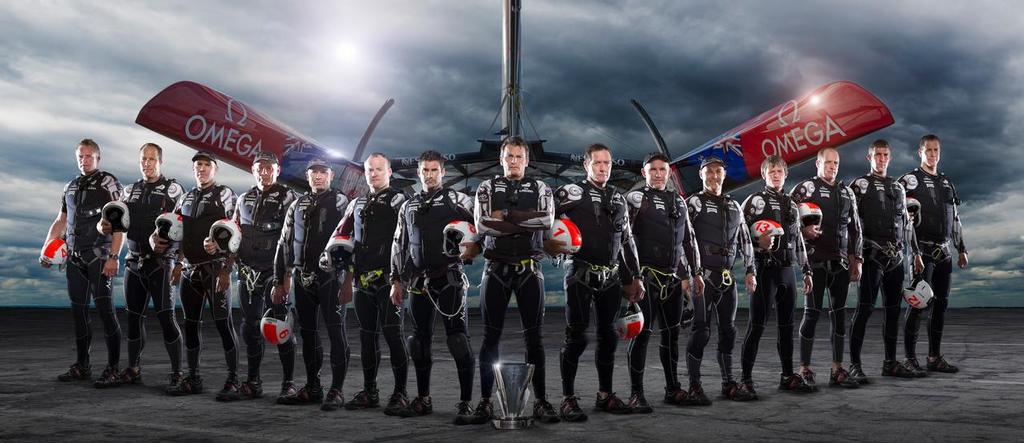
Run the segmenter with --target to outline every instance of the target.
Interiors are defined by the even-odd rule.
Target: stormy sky
[[[649,110],[677,156],[755,115],[833,80],[852,80],[875,94],[892,109],[896,124],[842,148],[842,179],[866,173],[865,146],[873,138],[886,138],[895,146],[891,174],[901,174],[917,165],[916,142],[924,133],[936,133],[944,140],[940,169],[950,176],[960,193],[971,267],[955,273],[952,306],[1024,306],[1017,294],[1024,283],[1024,179],[1017,173],[1024,163],[1021,122],[1024,118],[1024,9],[1014,2],[807,2],[553,1],[525,0],[523,15],[523,84],[529,121],[551,150],[571,152],[597,141],[611,145],[618,156],[640,158],[654,146],[627,100],[638,98]],[[501,8],[499,1],[267,2],[194,3],[4,2],[0,8],[0,190],[0,305],[67,306],[62,275],[37,266],[38,249],[59,207],[62,185],[77,174],[73,149],[84,136],[98,140],[104,152],[101,166],[129,184],[139,178],[136,150],[145,141],[165,146],[165,174],[191,185],[190,150],[133,123],[137,112],[148,99],[174,81],[192,80],[223,91],[334,149],[350,154],[374,112],[390,96],[398,101],[378,128],[369,148],[409,156],[429,147],[447,152],[475,150],[499,108]],[[241,193],[252,183],[244,171],[223,169],[219,179]],[[789,184],[813,174],[812,164],[793,168]],[[560,287],[556,271],[550,271],[548,288]],[[743,199],[753,186],[732,194]]]

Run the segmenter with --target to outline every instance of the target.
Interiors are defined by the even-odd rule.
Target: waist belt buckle
[[[731,270],[727,268],[723,268],[721,272],[722,278],[722,282],[724,286],[729,286],[733,284],[733,278],[731,272]]]
[[[376,281],[382,277],[384,273],[382,269],[377,269],[362,274],[359,279],[361,287],[367,287],[371,283]]]
[[[303,287],[310,287],[314,283],[316,275],[315,272],[311,272],[299,271],[300,282]]]
[[[528,271],[534,271],[535,261],[532,259],[525,259],[510,265],[515,274],[522,274]]]

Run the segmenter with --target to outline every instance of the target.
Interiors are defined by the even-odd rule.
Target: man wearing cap
[[[168,389],[175,389],[182,378],[181,367],[182,342],[180,330],[175,318],[174,299],[171,288],[171,275],[177,255],[177,248],[173,245],[161,253],[155,253],[148,241],[154,222],[159,215],[173,210],[179,197],[185,193],[183,187],[173,179],[162,176],[162,148],[154,143],[146,143],[139,149],[139,162],[142,178],[124,189],[120,199],[127,206],[129,223],[125,235],[128,251],[125,263],[124,289],[126,310],[129,321],[127,344],[128,350],[128,365],[116,380],[98,380],[108,386],[141,383],[141,354],[146,341],[144,328],[146,305],[150,299],[159,321],[172,372],[169,377]],[[114,228],[107,219],[101,219],[96,228],[105,235],[110,235]]]
[[[905,339],[906,365],[919,374],[926,373],[916,358],[916,345],[922,312],[931,309],[928,323],[928,358],[926,363],[927,371],[947,373],[958,373],[958,368],[945,360],[940,351],[945,315],[950,289],[951,274],[953,269],[953,248],[957,251],[957,264],[962,270],[968,265],[968,253],[963,236],[963,230],[958,211],[960,200],[952,183],[946,175],[937,171],[941,148],[939,137],[931,133],[920,138],[918,152],[921,165],[899,179],[905,188],[908,199],[913,198],[919,202],[920,208],[914,216],[914,227],[922,252],[924,266],[920,276],[930,284],[934,294],[934,300],[928,308],[916,309],[908,305],[905,324]]]
[[[242,315],[241,333],[247,349],[248,379],[240,385],[239,391],[225,396],[225,400],[245,398],[252,399],[262,397],[262,383],[260,371],[265,345],[261,332],[261,321],[269,306],[273,317],[283,321],[286,317],[289,306],[283,304],[273,304],[271,299],[274,259],[287,211],[296,198],[295,193],[277,181],[281,169],[275,154],[261,151],[255,158],[250,169],[256,184],[238,197],[233,219],[240,227],[242,236],[237,255],[239,283],[237,293]],[[290,339],[278,345],[278,353],[283,369],[283,379],[279,398],[295,394],[293,379],[295,352],[295,341]],[[211,241],[207,243],[208,251],[215,251],[217,245]]]
[[[390,301],[389,264],[391,260],[391,247],[398,220],[398,211],[407,198],[401,190],[390,187],[391,171],[389,158],[381,153],[371,153],[364,162],[365,179],[369,188],[366,195],[358,197],[349,204],[333,235],[351,237],[354,243],[351,272],[346,272],[341,290],[349,292],[355,287],[353,301],[360,328],[359,333],[363,374],[363,390],[355,394],[345,407],[351,410],[379,407],[380,403],[376,380],[381,358],[380,339],[382,334],[389,348],[390,362],[395,381],[394,390],[383,412],[388,415],[408,416],[426,412],[426,405],[417,403],[417,411],[412,410],[406,393],[406,384],[408,369],[408,356],[403,335],[403,318],[401,309],[397,309]]]
[[[199,151],[192,158],[193,170],[197,185],[178,200],[174,212],[182,216],[183,234],[179,252],[179,260],[172,275],[172,284],[180,284],[180,295],[185,321],[185,343],[189,373],[170,393],[174,395],[198,394],[204,391],[203,380],[199,373],[199,363],[201,344],[202,308],[207,302],[222,342],[228,373],[224,386],[217,397],[222,400],[236,396],[238,390],[237,365],[238,355],[236,333],[232,321],[230,296],[228,292],[230,284],[230,271],[226,262],[228,258],[226,253],[209,254],[204,244],[212,225],[219,220],[232,217],[235,209],[236,195],[229,187],[215,183],[215,178],[218,167],[217,159],[209,152]],[[164,253],[169,246],[169,242],[160,236],[155,229],[149,239],[155,252]]]
[[[802,275],[802,289],[805,294],[812,290],[811,268],[808,263],[803,239],[801,233],[800,219],[797,207],[783,190],[789,167],[780,155],[772,155],[764,159],[761,166],[761,173],[766,187],[747,198],[742,205],[745,222],[744,229],[749,229],[754,240],[757,275],[756,289],[750,299],[750,317],[747,331],[742,347],[742,384],[753,386],[752,374],[760,339],[767,324],[772,306],[777,307],[777,348],[782,368],[778,389],[793,392],[810,392],[816,389],[813,379],[808,380],[793,371],[793,339],[795,303],[798,283],[794,275],[795,268],[799,267]],[[745,400],[737,395],[743,392],[735,388],[722,392],[728,399]]]
[[[837,178],[840,161],[839,152],[834,148],[829,147],[818,151],[816,161],[817,175],[795,186],[791,192],[792,202],[805,208],[812,204],[820,210],[820,218],[816,223],[806,223],[802,219],[802,234],[806,242],[807,253],[812,269],[813,292],[805,294],[804,313],[800,329],[801,376],[806,380],[813,380],[814,374],[810,367],[817,321],[821,311],[826,309],[831,325],[832,363],[828,385],[846,388],[860,387],[842,366],[846,332],[846,308],[849,283],[859,281],[861,271],[861,227],[852,190]],[[829,295],[829,306],[825,309],[823,303],[826,289]]]
[[[721,369],[723,390],[732,390],[736,387],[736,398],[745,399],[754,396],[752,384],[736,385],[732,372],[732,354],[736,333],[734,323],[737,306],[737,295],[736,282],[731,273],[736,255],[742,255],[746,272],[744,281],[748,295],[752,294],[756,288],[753,251],[749,234],[745,227],[741,210],[736,201],[721,192],[726,173],[724,163],[719,157],[709,156],[703,159],[700,165],[700,176],[703,182],[703,190],[687,198],[687,206],[701,256],[701,271],[705,284],[703,294],[693,290],[694,317],[686,352],[687,363],[690,386],[689,391],[676,401],[683,404],[703,406],[712,404],[701,386],[700,367],[704,350],[710,338],[710,316],[716,316],[718,328],[718,361]]]
[[[903,252],[907,246],[911,247],[913,258],[913,272],[918,275],[923,269],[923,264],[914,230],[907,210],[905,189],[899,181],[886,175],[891,156],[891,147],[885,139],[878,139],[869,146],[867,159],[870,165],[870,173],[854,180],[851,186],[857,202],[857,210],[863,230],[863,274],[859,284],[858,303],[854,314],[850,337],[851,379],[863,384],[869,381],[862,367],[861,354],[867,323],[876,303],[879,291],[882,292],[883,317],[882,328],[884,355],[881,371],[883,376],[913,378],[923,376],[896,359],[896,348],[898,339],[900,311],[905,273]]]
[[[684,199],[675,191],[667,187],[670,171],[670,159],[662,153],[651,153],[644,160],[642,172],[646,185],[640,189],[626,194],[632,231],[636,244],[642,278],[647,294],[639,303],[644,319],[644,327],[640,334],[629,342],[627,349],[632,392],[628,405],[636,413],[650,413],[652,409],[644,395],[643,379],[646,363],[648,342],[657,323],[660,334],[659,354],[666,381],[664,398],[666,403],[677,404],[684,394],[678,379],[678,343],[681,324],[692,320],[692,309],[687,309],[691,299],[683,294],[683,281],[691,282],[695,292],[703,294],[703,280],[701,275],[700,255]]]
[[[526,363],[534,365],[533,388],[535,396],[534,417],[549,424],[560,420],[546,398],[545,383],[545,361],[541,330],[544,312],[544,283],[539,261],[544,255],[542,240],[545,232],[550,229],[554,218],[554,207],[551,189],[541,180],[524,177],[529,158],[529,148],[522,138],[510,137],[501,145],[500,160],[504,174],[484,181],[478,188],[474,205],[474,217],[477,230],[484,243],[485,270],[480,287],[480,305],[484,331],[479,360],[481,379],[481,399],[475,411],[474,425],[486,423],[493,417],[493,405],[490,399],[494,381],[494,364],[499,361],[499,345],[508,306],[513,293],[516,298],[526,344]]]
[[[119,199],[123,188],[116,178],[108,172],[99,170],[100,149],[97,143],[90,139],[82,139],[75,148],[77,164],[81,174],[66,185],[62,195],[61,206],[44,242],[44,247],[53,240],[63,237],[66,242],[69,258],[65,271],[74,322],[77,359],[66,372],[57,377],[61,381],[91,380],[90,351],[92,335],[88,307],[90,299],[94,300],[104,326],[108,360],[96,387],[102,387],[118,377],[121,332],[118,324],[112,299],[111,279],[117,274],[118,262],[117,252],[121,246],[124,233],[102,234],[94,228],[100,219],[103,206],[108,202]],[[43,268],[52,267],[47,261],[39,260]]]
[[[589,326],[591,305],[595,311],[597,343],[595,361],[598,377],[598,389],[594,410],[617,414],[631,413],[632,409],[612,392],[615,352],[619,339],[615,330],[615,323],[624,297],[632,304],[644,297],[637,252],[629,222],[628,207],[622,194],[608,184],[612,167],[612,156],[609,148],[601,143],[587,146],[583,162],[587,175],[585,181],[562,186],[554,192],[556,218],[569,218],[578,226],[582,240],[581,248],[573,253],[565,249],[560,242],[549,240],[545,249],[550,255],[567,254],[571,259],[563,281],[566,294],[566,333],[560,356],[560,364],[564,398],[560,408],[561,419],[571,422],[587,420],[575,394],[575,382],[579,361],[587,345],[586,330]]]
[[[410,295],[409,308],[413,325],[413,333],[409,338],[409,351],[415,366],[418,395],[411,403],[411,409],[421,415],[432,412],[430,385],[432,364],[432,338],[436,318],[440,318],[444,327],[447,347],[456,367],[460,390],[460,401],[456,406],[455,425],[471,424],[474,418],[471,402],[475,366],[467,325],[466,291],[469,285],[463,269],[463,261],[470,260],[479,253],[479,247],[474,238],[461,237],[454,240],[445,228],[453,223],[473,221],[473,200],[464,193],[443,186],[444,170],[444,158],[438,151],[428,150],[419,156],[418,170],[422,191],[414,195],[401,207],[391,252],[391,299],[395,306],[402,306],[407,288]]]
[[[334,174],[331,164],[318,158],[310,161],[305,171],[310,191],[296,199],[288,209],[274,261],[274,281],[273,304],[284,304],[290,290],[294,285],[295,304],[299,320],[307,379],[305,386],[293,394],[282,397],[277,402],[290,405],[322,403],[322,410],[336,410],[344,404],[342,389],[349,358],[349,350],[344,331],[345,310],[351,292],[341,291],[336,272],[319,269],[319,258],[346,209],[350,199],[331,186]],[[325,398],[320,378],[323,355],[319,333],[321,315],[330,340],[331,387]]]

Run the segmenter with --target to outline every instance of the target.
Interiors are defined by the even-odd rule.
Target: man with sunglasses
[[[701,385],[701,375],[700,368],[704,350],[710,339],[710,328],[711,316],[716,316],[718,328],[717,359],[721,370],[723,390],[736,387],[736,399],[750,399],[755,395],[752,384],[736,385],[732,372],[732,354],[736,333],[734,324],[737,305],[736,281],[731,273],[736,256],[742,256],[746,273],[744,281],[748,295],[756,289],[755,271],[752,245],[739,205],[730,196],[722,194],[722,187],[726,175],[725,164],[719,157],[707,156],[700,162],[699,173],[703,183],[703,190],[687,198],[687,204],[701,256],[701,271],[705,284],[703,294],[693,291],[694,317],[687,349],[687,364],[690,383],[689,391],[677,401],[685,405],[705,406],[711,404]]]

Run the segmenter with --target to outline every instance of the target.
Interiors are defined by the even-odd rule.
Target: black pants
[[[649,271],[644,273],[644,286],[647,290],[647,295],[638,303],[645,319],[643,331],[628,343],[627,356],[630,371],[631,387],[634,392],[644,392],[643,381],[646,363],[648,342],[655,329],[655,323],[659,325],[660,337],[659,353],[664,372],[667,388],[675,390],[680,388],[677,371],[679,356],[678,341],[684,301],[680,279],[662,275],[656,275]]]
[[[732,368],[732,355],[736,334],[736,328],[734,324],[737,307],[737,293],[735,281],[724,281],[720,269],[706,272],[704,279],[706,283],[703,295],[693,298],[694,314],[690,337],[687,346],[687,361],[688,373],[691,386],[699,385],[701,376],[700,368],[704,350],[710,339],[710,323],[712,318],[716,318],[718,331],[717,356],[723,382],[733,381]]]
[[[860,282],[858,294],[858,304],[854,314],[850,340],[851,363],[861,364],[861,354],[867,323],[876,302],[879,290],[882,292],[882,301],[884,312],[882,333],[885,351],[885,360],[895,360],[903,282],[905,273],[901,258],[896,261],[880,261],[870,257],[866,248],[862,276]]]
[[[156,258],[140,259],[137,258],[126,260],[124,284],[128,322],[128,367],[140,367],[142,351],[145,345],[145,314],[148,302],[152,300],[152,309],[156,312],[162,331],[165,347],[169,357],[172,372],[179,372],[181,368],[182,342],[180,330],[175,318],[174,298],[171,290],[170,277],[174,265],[172,260]]]
[[[832,362],[840,364],[843,360],[845,341],[846,305],[850,280],[849,269],[838,260],[827,262],[813,265],[812,283],[813,288],[812,294],[805,294],[805,302],[804,313],[800,329],[800,342],[801,364],[810,366],[816,326],[821,312],[824,308],[823,304],[826,289],[829,295],[829,304],[827,312],[830,322],[832,357]]]
[[[615,331],[615,324],[623,298],[622,285],[617,273],[608,277],[606,281],[602,281],[594,274],[587,273],[585,269],[580,270],[575,263],[567,271],[564,284],[566,295],[566,333],[560,356],[560,364],[564,396],[575,396],[574,386],[579,360],[587,345],[586,329],[589,325],[591,305],[595,309],[597,346],[595,360],[598,375],[599,391],[612,393],[612,380],[616,348],[619,339]],[[582,264],[584,268],[590,265]]]
[[[364,379],[364,390],[377,390],[376,380],[381,357],[379,338],[382,334],[389,347],[391,366],[395,382],[395,392],[406,392],[408,365],[408,354],[403,337],[403,321],[402,310],[390,302],[390,284],[386,275],[379,276],[373,281],[364,286],[361,281],[367,274],[355,275],[354,305],[360,328],[359,333],[361,349],[361,357]]]
[[[511,297],[515,294],[523,329],[522,333],[526,346],[526,363],[534,364],[533,388],[537,398],[546,400],[545,381],[545,362],[542,338],[542,330],[544,310],[544,279],[537,263],[532,266],[523,266],[487,261],[480,287],[480,306],[484,329],[484,336],[480,352],[481,394],[482,398],[490,398],[494,382],[493,365],[500,358],[500,339],[503,331],[505,316]]]
[[[746,335],[742,347],[742,380],[747,381],[752,380],[752,372],[758,350],[760,339],[768,322],[773,305],[777,307],[778,339],[777,346],[782,368],[782,375],[791,375],[793,371],[793,336],[795,311],[796,283],[792,266],[780,266],[758,263],[756,289],[750,300],[750,318]]]
[[[117,367],[119,362],[121,333],[112,299],[111,279],[102,273],[108,251],[101,249],[77,251],[70,256],[65,270],[68,294],[71,302],[71,310],[74,323],[77,363],[87,367],[90,363],[90,349],[92,337],[91,324],[88,309],[90,300],[94,301],[103,323],[108,357],[107,366]]]
[[[185,340],[187,357],[190,374],[198,371],[201,346],[201,338],[200,329],[202,321],[202,309],[205,303],[209,301],[209,308],[221,339],[229,375],[236,375],[238,358],[237,341],[231,313],[231,303],[228,291],[216,292],[216,277],[223,267],[223,262],[209,262],[185,268],[180,285],[180,295],[183,307],[185,322]]]
[[[931,304],[923,309],[916,309],[910,306],[906,308],[905,327],[905,349],[907,358],[916,358],[916,343],[922,314],[930,309],[928,324],[929,347],[928,354],[931,358],[941,356],[940,348],[945,317],[950,291],[953,257],[944,257],[946,260],[938,261],[926,253],[923,259],[924,265],[923,277],[931,286],[934,296]]]
[[[280,320],[286,319],[288,308],[287,304],[273,304],[271,297],[273,289],[273,274],[271,270],[258,271],[240,264],[239,271],[238,299],[242,316],[241,333],[247,349],[248,377],[251,380],[260,378],[260,368],[265,349],[265,341],[262,335],[261,326],[261,321],[269,305],[274,317]],[[279,358],[283,368],[283,381],[293,381],[295,358],[295,340],[291,339],[277,346]]]
[[[474,370],[474,363],[468,332],[464,273],[457,269],[452,269],[439,278],[425,279],[420,277],[414,281],[410,289],[410,310],[412,315],[413,333],[409,338],[409,350],[415,366],[418,394],[422,397],[430,396],[430,383],[432,364],[432,356],[431,345],[435,319],[440,315],[444,327],[448,349],[455,363],[459,380],[461,401],[470,401],[472,397]]]
[[[301,331],[303,354],[307,375],[307,384],[320,385],[320,372],[323,362],[323,351],[319,334],[320,318],[323,318],[330,342],[330,359],[332,375],[331,388],[341,390],[347,370],[350,354],[345,332],[346,305],[339,303],[338,297],[339,287],[339,279],[332,273],[328,273],[317,268],[312,273],[304,274],[299,268],[293,271],[293,283],[297,313]]]

